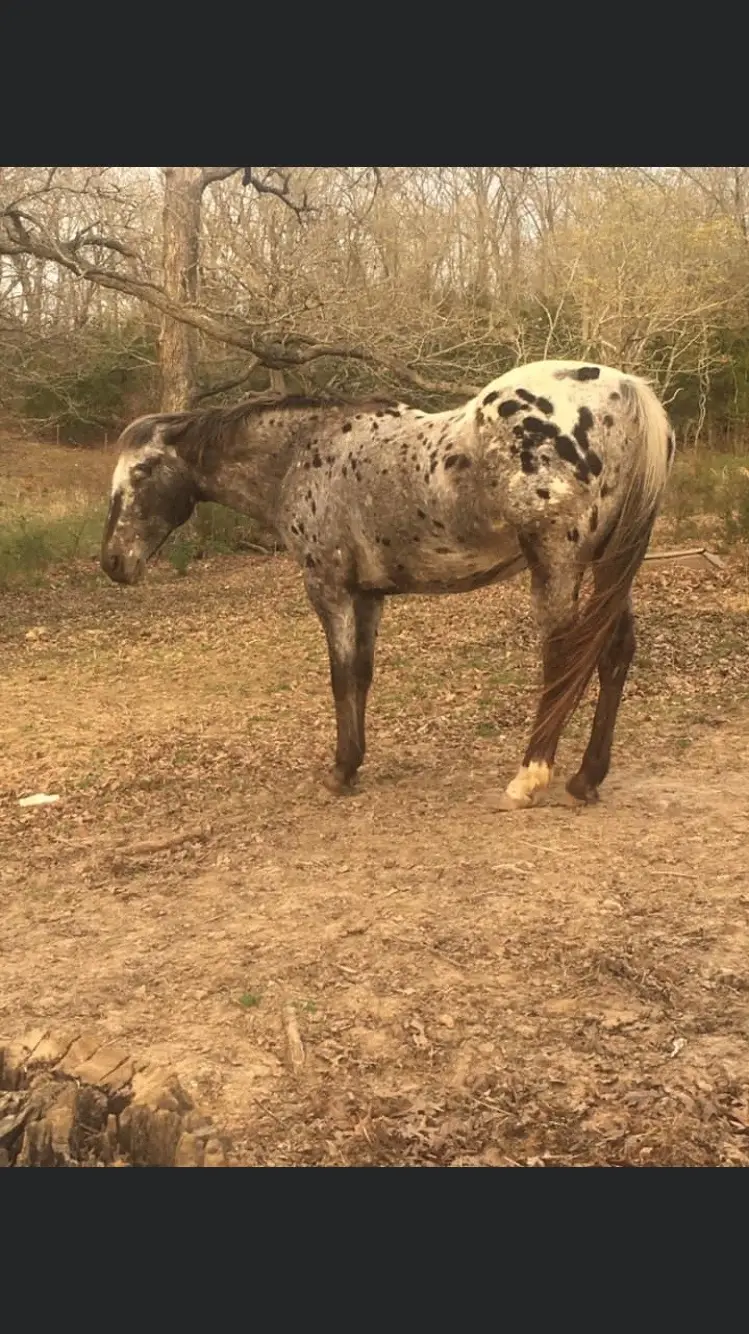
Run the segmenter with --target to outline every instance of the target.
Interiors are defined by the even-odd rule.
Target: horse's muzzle
[[[134,555],[127,555],[121,552],[113,551],[103,551],[101,557],[101,569],[115,582],[126,585],[134,585],[142,578],[145,568],[145,562],[141,557]]]

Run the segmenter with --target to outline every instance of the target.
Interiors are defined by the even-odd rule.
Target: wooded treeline
[[[548,356],[594,359],[653,377],[679,426],[682,441],[727,449],[744,445],[749,403],[749,168],[340,167],[0,168],[0,414],[6,427],[92,444],[141,411],[231,400],[264,388],[392,392],[424,407],[449,406],[516,363]]]

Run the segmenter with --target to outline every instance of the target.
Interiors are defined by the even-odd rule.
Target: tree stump
[[[93,1032],[54,1033],[38,1028],[16,1042],[0,1042],[0,1166],[31,1167],[193,1167],[228,1166],[229,1145],[210,1120],[198,1110],[175,1076],[160,1065],[137,1059],[127,1048],[104,1041]]]

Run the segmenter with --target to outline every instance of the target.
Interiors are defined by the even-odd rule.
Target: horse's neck
[[[242,425],[242,435],[235,446],[228,451],[204,486],[205,498],[224,505],[264,522],[274,522],[281,485],[292,459],[300,429],[317,414],[307,409],[283,409],[270,407],[248,418]]]

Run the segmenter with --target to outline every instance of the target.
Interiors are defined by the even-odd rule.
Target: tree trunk
[[[165,293],[172,300],[181,304],[196,304],[198,295],[198,267],[202,193],[201,168],[191,167],[165,167],[165,187],[163,217],[163,272]],[[198,335],[194,328],[165,316],[162,321],[160,340],[161,398],[161,412],[183,411],[189,407],[196,383],[198,348]]]

